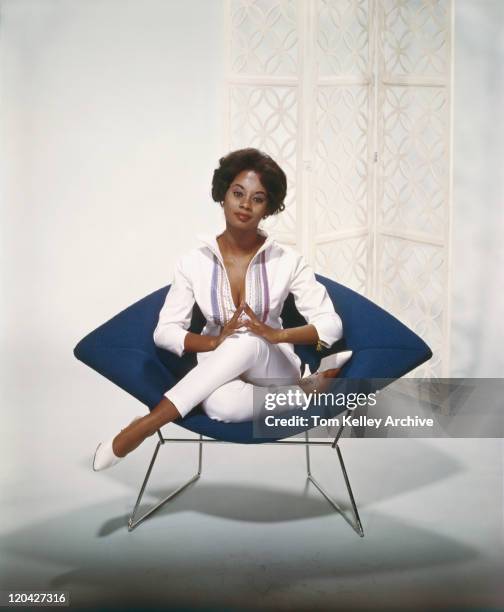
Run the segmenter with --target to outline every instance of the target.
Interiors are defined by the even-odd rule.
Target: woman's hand
[[[242,324],[253,333],[262,337],[272,344],[275,344],[279,342],[279,330],[267,325],[261,321],[259,319],[247,303],[244,306],[244,311],[251,319],[243,321]]]
[[[222,343],[228,336],[233,334],[237,329],[243,326],[243,322],[239,321],[238,319],[242,312],[244,311],[245,303],[246,302],[242,301],[230,320],[223,327],[221,332],[219,336],[215,337],[215,344],[214,349]]]

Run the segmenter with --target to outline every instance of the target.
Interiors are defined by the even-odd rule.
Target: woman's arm
[[[319,340],[318,332],[314,325],[310,324],[305,325],[292,328],[282,329],[275,330],[276,334],[276,338],[275,342],[278,343],[285,342],[295,344],[318,344]]]
[[[313,325],[316,329],[318,336],[317,350],[322,350],[322,346],[328,348],[343,336],[343,326],[341,318],[336,312],[330,296],[323,284],[317,281],[313,270],[302,255],[296,253],[296,262],[289,288],[294,297],[294,301],[298,311],[305,319],[309,325]]]
[[[154,344],[160,348],[167,350],[181,357],[184,350],[184,338],[190,325],[195,300],[190,277],[184,270],[184,258],[180,257],[175,263],[173,280],[170,288],[166,296],[164,304],[159,314],[158,321],[153,333]]]
[[[214,350],[217,346],[218,341],[218,337],[214,336],[197,334],[192,332],[188,332],[185,336],[184,341],[184,353],[191,352],[206,352]]]

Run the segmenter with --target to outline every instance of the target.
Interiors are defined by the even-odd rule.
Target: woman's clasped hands
[[[241,328],[244,327],[253,333],[264,338],[270,343],[274,344],[279,342],[279,330],[267,325],[258,318],[254,312],[246,302],[242,301],[230,320],[223,327],[221,333],[217,339],[217,347],[227,337],[231,335]],[[246,319],[240,318],[244,312],[250,318]]]

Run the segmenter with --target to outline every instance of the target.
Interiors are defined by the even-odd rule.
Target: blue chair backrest
[[[398,377],[430,358],[433,354],[423,340],[400,321],[360,294],[332,280],[317,274],[315,278],[325,286],[343,323],[344,338],[329,349],[317,351],[314,345],[296,345],[295,349],[303,363],[308,363],[312,372],[318,368],[320,360],[325,355],[348,348],[355,353],[341,374],[351,377]],[[195,354],[188,354],[181,357],[157,348],[153,341],[153,332],[170,284],[148,295],[119,313],[85,337],[78,345],[81,359],[86,346],[92,349],[99,346],[108,347],[138,349],[158,357],[178,378],[195,365]],[[292,293],[285,302],[281,317],[286,328],[306,324],[305,320],[296,309]],[[189,330],[198,333],[202,331],[205,321],[197,305],[195,305]]]

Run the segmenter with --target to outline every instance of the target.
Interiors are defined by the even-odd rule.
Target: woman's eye
[[[254,202],[258,204],[263,204],[266,200],[263,198],[254,198]],[[243,196],[243,193],[238,191],[234,191],[233,194],[235,197],[239,198]]]

